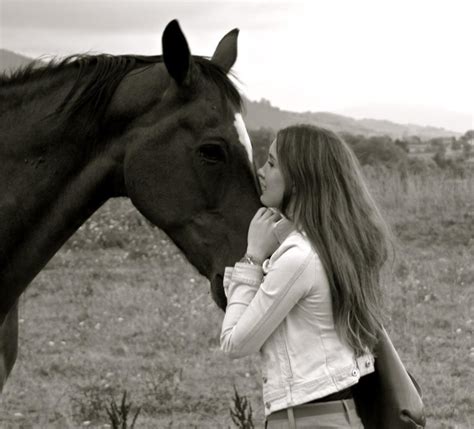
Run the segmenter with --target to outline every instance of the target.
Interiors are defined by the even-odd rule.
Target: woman
[[[280,130],[270,147],[267,163],[258,171],[262,189],[261,202],[265,207],[258,210],[249,227],[247,252],[242,260],[225,272],[224,286],[228,302],[221,333],[221,348],[232,357],[237,358],[259,351],[262,357],[263,395],[267,428],[363,428],[355,408],[350,388],[364,375],[374,371],[373,351],[382,323],[379,272],[387,257],[388,231],[364,183],[357,160],[345,142],[331,131],[308,125],[297,125]]]

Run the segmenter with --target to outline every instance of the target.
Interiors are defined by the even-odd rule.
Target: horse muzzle
[[[219,308],[225,311],[227,304],[227,300],[224,292],[223,281],[223,275],[219,273],[214,276],[211,281],[211,292],[212,298]]]

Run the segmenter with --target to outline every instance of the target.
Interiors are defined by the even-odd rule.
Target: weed
[[[109,407],[106,407],[106,410],[109,417],[112,429],[133,429],[141,409],[140,407],[136,410],[135,414],[129,426],[128,421],[129,413],[133,403],[127,403],[127,392],[128,391],[124,390],[121,402],[119,407],[113,397],[112,398]]]
[[[240,429],[254,429],[254,424],[252,420],[252,408],[246,396],[240,396],[235,385],[234,386],[233,408],[231,406],[230,412],[231,418],[234,424]]]
[[[104,406],[104,395],[111,392],[110,390],[105,390],[99,386],[88,386],[84,387],[80,387],[78,392],[71,397],[71,400],[73,411],[75,421],[98,421],[104,418],[104,414],[103,410]]]

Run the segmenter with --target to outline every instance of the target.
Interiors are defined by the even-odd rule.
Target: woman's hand
[[[248,239],[247,254],[261,262],[268,258],[278,248],[279,244],[278,240],[273,230],[275,223],[282,217],[279,213],[272,209],[262,207],[257,211],[250,224],[248,232]]]

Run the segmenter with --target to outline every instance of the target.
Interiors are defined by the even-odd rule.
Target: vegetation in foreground
[[[235,394],[234,387],[249,400],[253,413],[252,418],[256,428],[263,427],[258,355],[230,362],[220,353],[218,340],[222,314],[211,300],[207,281],[197,274],[163,233],[149,225],[126,200],[115,200],[108,203],[87,222],[37,277],[20,302],[20,352],[18,362],[0,400],[0,428],[103,428],[112,426],[107,410],[127,390],[130,422],[138,411],[135,428],[235,428],[229,409]],[[384,280],[388,312],[387,328],[403,360],[423,388],[429,428],[470,428],[473,421],[472,378],[472,294],[474,282],[474,177],[452,179],[441,174],[403,177],[370,167],[366,172],[372,190],[397,238],[397,257],[388,265]]]

